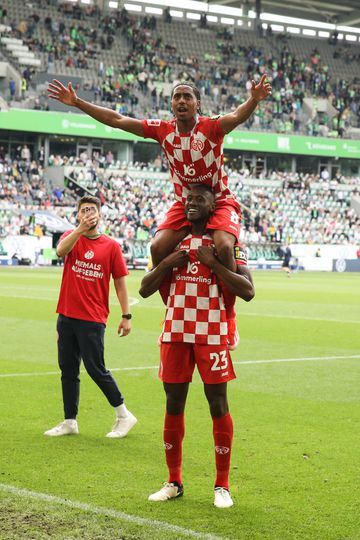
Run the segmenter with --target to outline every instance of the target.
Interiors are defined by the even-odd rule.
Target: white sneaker
[[[112,438],[124,438],[135,425],[137,423],[137,419],[132,413],[128,411],[128,416],[124,417],[118,417],[115,422],[112,429],[105,437]]]
[[[45,436],[49,436],[54,437],[59,436],[79,434],[77,421],[72,419],[67,419],[62,422],[53,428],[46,431],[44,433]]]
[[[178,486],[173,483],[166,482],[160,490],[150,495],[148,498],[149,501],[158,502],[165,501],[174,498],[182,496],[184,492],[182,485]]]
[[[214,491],[214,505],[219,508],[226,508],[230,507],[234,504],[229,491],[227,489],[220,487],[216,487]]]

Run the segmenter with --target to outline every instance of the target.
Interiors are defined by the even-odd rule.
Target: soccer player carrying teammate
[[[61,82],[54,80],[48,86],[49,97],[68,105],[76,107],[104,124],[130,132],[141,137],[152,138],[159,142],[168,159],[171,179],[174,185],[176,201],[168,212],[164,222],[160,225],[153,241],[151,251],[154,267],[167,255],[171,253],[180,240],[186,236],[189,224],[185,215],[184,206],[190,185],[205,184],[211,187],[215,195],[216,207],[207,227],[213,231],[213,238],[219,260],[230,270],[235,270],[233,251],[234,243],[239,239],[240,225],[240,206],[234,195],[228,187],[228,179],[224,169],[223,141],[225,136],[250,117],[260,101],[264,100],[271,92],[271,85],[266,80],[267,75],[263,74],[258,84],[252,81],[251,96],[233,112],[216,118],[201,117],[200,91],[189,82],[180,83],[173,88],[171,96],[171,104],[174,120],[166,121],[158,119],[140,120],[123,116],[112,110],[95,105],[78,98],[70,82],[66,88]],[[225,298],[229,323],[229,348],[235,348],[238,340],[235,321],[234,298],[230,295]]]
[[[100,199],[90,196],[81,197],[78,206],[78,216],[79,224],[74,230],[65,232],[60,239],[57,249],[58,257],[65,257],[64,268],[57,310],[58,356],[61,378],[65,421],[43,433],[47,436],[58,436],[78,434],[77,418],[80,388],[79,374],[81,358],[88,373],[101,390],[110,404],[115,408],[116,420],[112,430],[106,435],[110,438],[124,438],[137,421],[134,415],[126,408],[123,397],[110,371],[106,369],[104,359],[104,336],[107,318],[109,313],[109,283],[112,275],[116,292],[123,315],[118,330],[119,336],[127,336],[131,330],[131,317],[125,278],[128,273],[120,246],[116,241],[100,233],[98,229],[100,218]]]
[[[213,237],[207,233],[207,223],[216,206],[215,199],[210,187],[205,185],[195,185],[190,188],[185,207],[186,216],[191,224],[191,231],[179,244],[173,253],[167,256],[142,279],[140,295],[146,298],[159,289],[166,306],[166,312],[163,330],[160,337],[161,345],[159,377],[163,382],[166,398],[166,409],[164,427],[164,446],[169,475],[168,482],[158,491],[149,496],[149,501],[164,501],[181,496],[183,492],[182,477],[182,443],[184,435],[184,412],[189,384],[196,363],[204,384],[204,389],[213,421],[213,432],[215,448],[216,473],[214,503],[216,507],[225,508],[232,506],[233,502],[229,490],[229,474],[233,432],[233,425],[227,402],[227,382],[235,378],[227,341],[227,322],[222,289],[223,283],[230,292],[249,302],[254,297],[254,288],[249,270],[244,266],[235,272],[225,267],[219,260],[214,249]]]

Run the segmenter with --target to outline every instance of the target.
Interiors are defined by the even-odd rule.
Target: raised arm
[[[53,99],[65,104],[79,109],[98,121],[109,126],[129,132],[139,136],[143,138],[143,129],[141,120],[136,119],[124,116],[108,108],[95,105],[79,98],[72,86],[72,82],[69,82],[66,88],[59,80],[54,79],[52,83],[49,83],[48,90],[49,98]]]
[[[222,281],[229,291],[247,302],[251,301],[255,295],[255,291],[249,269],[244,266],[238,266],[236,273],[228,269],[215,257],[213,248],[206,246],[200,246],[197,251],[197,254],[199,261],[211,268],[218,278]]]
[[[255,110],[259,102],[265,99],[271,92],[272,87],[270,83],[266,82],[265,83],[267,75],[265,73],[261,78],[258,84],[253,80],[252,81],[251,95],[246,102],[242,104],[233,112],[225,115],[220,118],[219,121],[220,127],[225,135],[235,129],[239,125],[247,120]]]
[[[150,272],[146,274],[142,280],[139,293],[143,298],[147,298],[159,290],[164,280],[175,267],[181,267],[189,261],[187,251],[180,250],[172,253],[166,257],[154,268]]]

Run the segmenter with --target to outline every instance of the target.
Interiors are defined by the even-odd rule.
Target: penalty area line
[[[325,361],[349,359],[360,359],[360,355],[346,355],[342,356],[335,356],[313,357],[291,358],[268,359],[254,360],[249,360],[233,361],[233,365],[252,365],[261,364],[284,363],[298,362],[317,361]],[[36,372],[14,373],[0,373],[0,378],[25,377],[30,377],[54,375],[59,375],[61,371],[50,371],[46,372]],[[159,369],[159,364],[154,366],[145,366],[123,367],[114,367],[108,369],[112,372],[141,371],[146,370]],[[82,373],[86,371],[81,368]]]
[[[32,499],[58,505],[64,506],[72,509],[94,514],[99,515],[109,516],[116,519],[143,527],[152,527],[162,531],[186,537],[197,538],[208,540],[228,540],[225,538],[219,537],[210,533],[202,533],[158,520],[149,519],[115,510],[96,506],[89,504],[62,498],[44,493],[29,490],[24,488],[20,488],[10,485],[0,483],[0,491],[12,494],[23,498]]]

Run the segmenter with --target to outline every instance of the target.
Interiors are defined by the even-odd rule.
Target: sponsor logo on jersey
[[[86,252],[84,256],[86,260],[87,258],[88,260],[93,258],[94,256],[94,252],[90,250]]]
[[[197,261],[195,262],[188,262],[186,273],[197,274],[198,272],[198,266],[199,262]]]
[[[201,152],[204,148],[204,143],[202,140],[198,139],[194,139],[191,143],[191,148],[192,150]]]
[[[247,258],[246,253],[243,248],[239,246],[235,246],[234,249],[234,256],[235,260],[241,262],[245,264],[247,264]]]
[[[223,455],[229,453],[229,448],[224,446],[215,446],[215,449],[216,453]]]
[[[165,442],[164,443],[164,448],[167,450],[169,450],[173,448],[173,445],[169,443]]]
[[[161,123],[161,120],[159,119],[148,119],[147,121],[147,125],[150,126],[152,126],[159,127]]]
[[[184,175],[187,175],[192,177],[195,176],[196,172],[194,167],[193,164],[189,165],[184,164]]]

